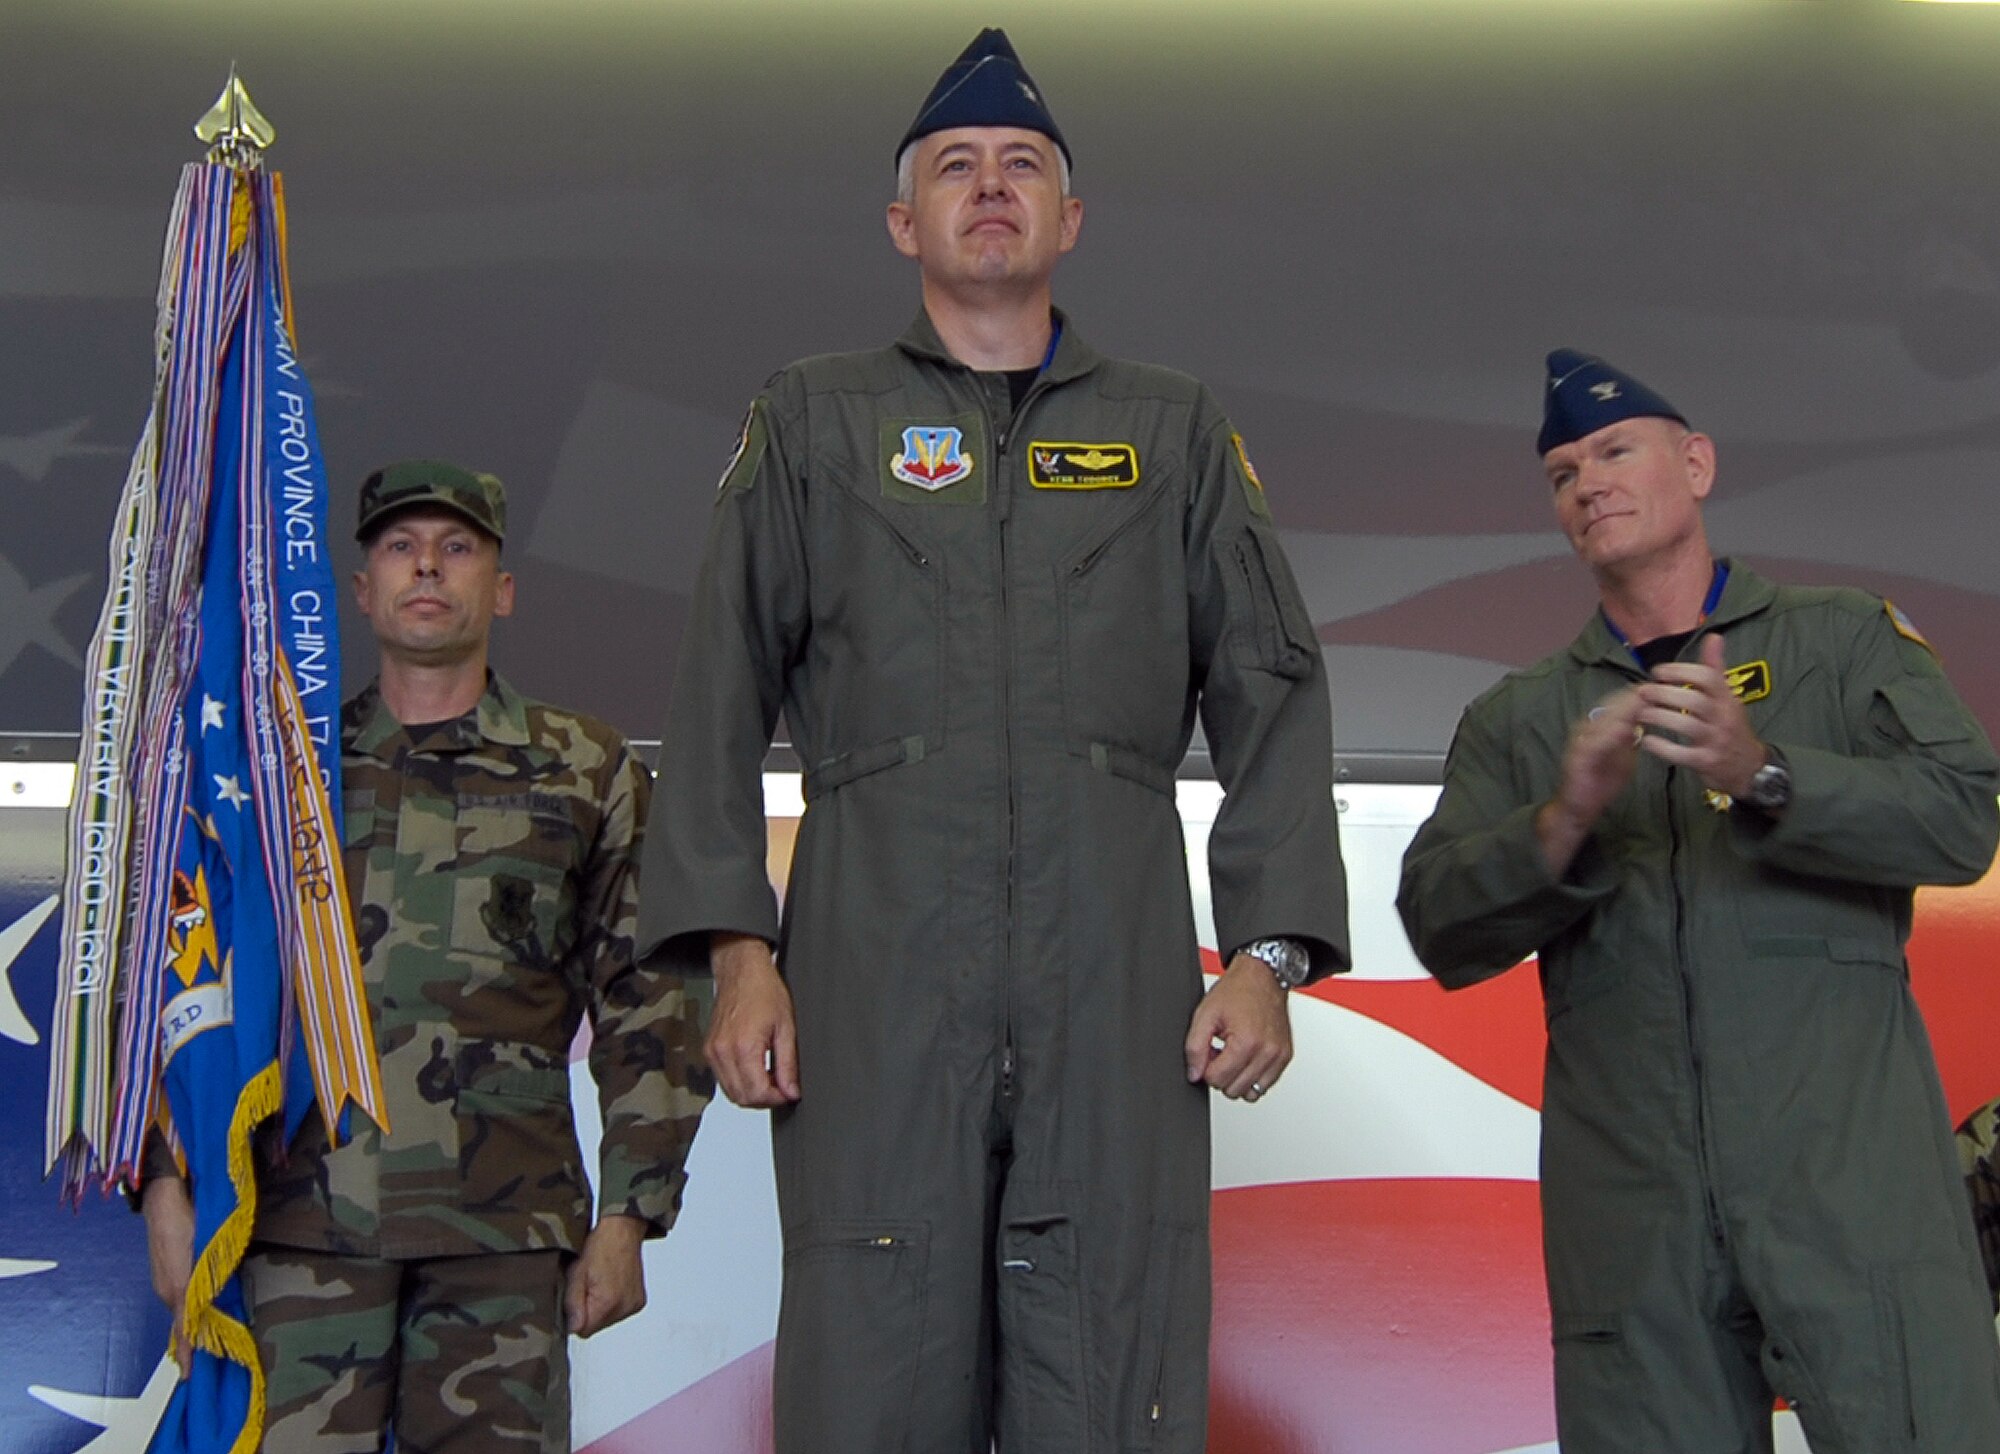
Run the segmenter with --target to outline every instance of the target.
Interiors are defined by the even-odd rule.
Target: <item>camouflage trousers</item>
[[[393,1428],[397,1454],[563,1454],[570,1450],[569,1365],[562,1302],[567,1253],[542,1251],[390,1261],[260,1243],[252,1245],[241,1273],[267,1385],[268,1408],[263,1454],[377,1454]]]

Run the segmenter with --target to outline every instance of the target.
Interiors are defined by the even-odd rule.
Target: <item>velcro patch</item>
[[[1745,703],[1757,701],[1770,695],[1772,688],[1771,671],[1768,661],[1762,659],[1726,668],[1725,678],[1733,694]]]
[[[1136,446],[1130,443],[1031,442],[1028,477],[1033,488],[1079,490],[1132,487],[1139,482],[1140,470]]]

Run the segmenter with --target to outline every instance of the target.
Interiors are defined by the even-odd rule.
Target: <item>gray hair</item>
[[[896,165],[897,186],[896,199],[906,206],[914,202],[914,161],[917,147],[922,138],[918,138],[907,145],[898,155]],[[1061,147],[1054,147],[1062,198],[1070,196],[1070,164]]]

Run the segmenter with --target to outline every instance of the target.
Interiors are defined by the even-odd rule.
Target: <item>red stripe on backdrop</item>
[[[1950,1112],[1955,1125],[1980,1106],[2000,1096],[2000,1049],[1996,1049],[1996,1035],[2000,1035],[2000,874],[1990,872],[1979,884],[1966,888],[1928,888],[1918,891],[1916,920],[1908,952],[1913,988],[1933,1043]]]
[[[767,1454],[773,1447],[771,1407],[773,1344],[766,1342],[585,1447],[579,1454],[721,1454]]]
[[[1530,1183],[1477,1180],[1366,1180],[1233,1189],[1214,1199],[1215,1305],[1209,1454],[1480,1454],[1554,1438],[1549,1321],[1542,1276],[1538,1189]]]
[[[1532,961],[1470,988],[1447,992],[1434,980],[1350,980],[1338,977],[1315,984],[1305,992],[1367,1016],[1418,1040],[1496,1089],[1539,1110],[1541,1106],[1545,1035],[1540,980]]]

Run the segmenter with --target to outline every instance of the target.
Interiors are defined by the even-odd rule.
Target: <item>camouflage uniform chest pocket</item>
[[[540,795],[525,795],[460,803],[457,812],[457,860],[453,877],[450,941],[453,949],[529,965],[554,967],[566,953],[573,938],[570,864],[579,842],[577,827],[559,805],[535,802]]]

